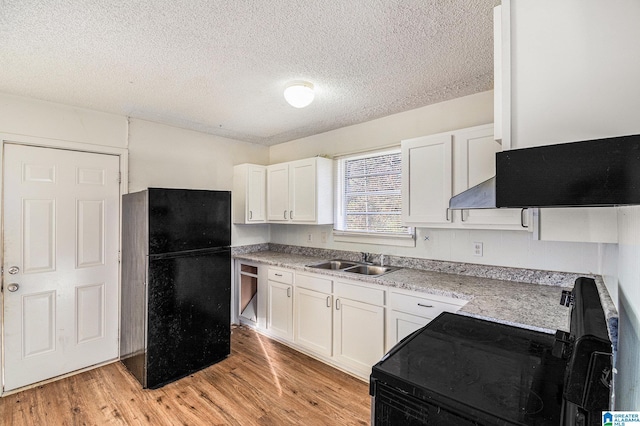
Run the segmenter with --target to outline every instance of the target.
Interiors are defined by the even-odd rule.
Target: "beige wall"
[[[225,138],[142,120],[131,119],[129,131],[129,158],[130,170],[129,177],[130,191],[134,192],[149,187],[165,187],[203,189],[231,190],[233,183],[233,165],[247,163],[267,164],[268,158],[268,147],[241,142]]]
[[[0,93],[0,133],[21,135],[56,140],[123,148],[127,148],[127,117],[69,106],[4,94]]]
[[[128,155],[128,170],[129,192],[139,191],[148,187],[175,187],[232,190],[233,165],[248,162],[263,164],[268,163],[269,151],[267,147],[237,141],[142,120],[128,120],[128,117],[0,93],[0,134],[4,139],[47,146],[86,150],[101,150],[95,147],[116,148]],[[261,243],[269,241],[269,225],[253,227],[235,226],[232,231],[232,245]]]
[[[440,260],[526,268],[589,273],[599,273],[600,267],[599,257],[604,245],[598,244],[541,241],[533,240],[531,233],[518,231],[457,230],[420,228],[416,230],[416,246],[411,248],[338,242],[333,242],[331,226],[272,225],[270,242],[344,250],[362,251]],[[363,123],[273,146],[270,150],[271,163],[286,161],[317,155],[336,155],[396,144],[405,139],[489,123],[493,121],[493,90],[428,106]],[[473,256],[473,242],[483,242],[483,257]],[[321,243],[323,232],[327,237],[327,243]],[[312,235],[312,243],[308,242],[308,234]]]
[[[324,133],[273,146],[270,150],[270,163],[275,163],[320,155],[334,155],[372,149],[395,144],[399,145],[401,140],[452,130],[484,124],[493,122],[493,91],[488,91],[400,113],[363,123],[338,129]]]
[[[129,188],[131,193],[150,187],[161,187],[224,190],[232,190],[233,180],[233,165],[245,163],[268,164],[268,147],[231,140],[224,138],[147,121],[131,119],[129,131]],[[248,226],[234,225],[232,229],[232,246],[269,242],[269,225]]]

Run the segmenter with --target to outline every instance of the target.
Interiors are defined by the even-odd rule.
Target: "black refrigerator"
[[[157,388],[224,359],[230,354],[231,240],[231,192],[225,191],[150,188],[144,191],[123,195],[121,324],[120,339],[120,360],[145,388]]]

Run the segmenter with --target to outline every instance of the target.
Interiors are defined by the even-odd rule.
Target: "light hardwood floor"
[[[178,425],[369,425],[370,402],[368,392],[368,384],[260,335],[247,327],[235,327],[232,334],[232,353],[227,359],[206,369],[156,390],[144,390],[119,362],[15,394],[0,399],[0,422],[6,425]]]

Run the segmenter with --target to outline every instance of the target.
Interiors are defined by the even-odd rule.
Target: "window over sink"
[[[401,221],[402,196],[401,161],[401,152],[398,148],[341,157],[337,159],[337,207],[334,234],[334,240],[393,245],[414,246],[413,228],[404,226]]]

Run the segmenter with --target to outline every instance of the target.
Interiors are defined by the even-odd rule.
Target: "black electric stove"
[[[372,425],[590,425],[599,424],[601,411],[609,409],[611,373],[611,343],[608,338],[604,315],[594,280],[580,277],[571,293],[566,295],[567,304],[572,304],[570,334],[560,331],[553,335],[450,313],[443,313],[428,324],[399,343],[372,369],[370,391],[372,398]]]

